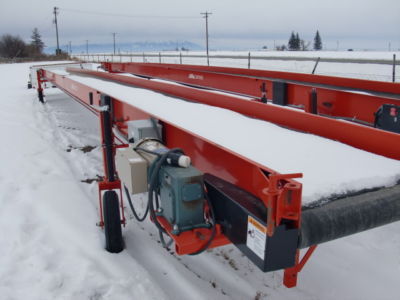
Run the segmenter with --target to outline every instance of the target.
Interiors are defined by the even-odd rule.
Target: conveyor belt
[[[73,79],[97,88],[101,91],[158,116],[207,139],[254,161],[258,163],[286,173],[303,172],[304,178],[298,181],[303,182],[303,203],[309,203],[334,194],[341,194],[354,190],[392,185],[400,178],[400,162],[360,150],[337,142],[312,135],[286,129],[267,122],[249,118],[228,110],[184,101],[147,90],[134,88],[121,84],[85,76],[69,75]],[[375,177],[379,172],[380,178]]]
[[[396,186],[354,196],[330,202],[318,207],[303,210],[302,214],[301,229],[301,237],[299,243],[299,248],[305,248],[357,233],[394,222],[400,221],[400,184]]]

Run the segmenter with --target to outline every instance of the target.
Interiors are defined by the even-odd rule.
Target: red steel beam
[[[253,101],[249,101],[226,95],[217,94],[207,91],[181,86],[173,85],[166,83],[158,82],[116,74],[79,69],[67,69],[69,72],[89,75],[143,88],[149,89],[176,97],[190,100],[235,111],[245,115],[267,121],[297,130],[318,135],[324,137],[342,142],[357,148],[398,160],[400,159],[400,135],[398,134],[339,120],[335,120],[304,112],[273,105],[267,105]]]
[[[187,70],[210,72],[224,74],[238,75],[262,78],[269,78],[302,82],[306,84],[317,84],[331,86],[375,92],[388,93],[399,95],[400,93],[400,84],[398,83],[387,82],[367,80],[361,79],[347,78],[331,76],[311,74],[288,72],[275,71],[251,69],[224,67],[220,67],[196,65],[173,64],[141,63],[125,63],[126,65],[135,64],[158,66],[162,65],[163,67]],[[110,63],[114,65],[119,63]]]
[[[297,82],[287,82],[287,92],[288,104],[303,107],[306,112],[311,111],[310,102],[310,94],[315,85],[318,99],[317,110],[319,114],[359,120],[373,124],[375,118],[374,114],[382,104],[400,104],[400,100],[385,96],[342,90],[350,88],[350,84],[355,84],[353,88],[368,89],[374,92],[395,91],[400,95],[400,85],[391,83],[360,80],[351,80],[335,77],[280,72],[214,67],[183,65],[136,63],[103,63],[104,68],[112,72],[123,72],[163,79],[196,86],[214,89],[260,98],[262,94],[262,85],[265,84],[268,98],[273,98],[273,81],[280,80],[292,80]],[[338,87],[332,87],[335,83]]]

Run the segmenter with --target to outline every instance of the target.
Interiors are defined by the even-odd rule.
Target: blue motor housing
[[[160,209],[158,214],[166,218],[173,228],[173,234],[178,234],[183,231],[189,230],[202,227],[211,227],[205,222],[204,215],[204,209],[205,199],[204,190],[203,173],[192,166],[184,168],[165,165],[161,167],[159,174],[160,198]]]

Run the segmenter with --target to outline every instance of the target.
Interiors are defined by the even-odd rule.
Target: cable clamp
[[[103,112],[109,111],[109,106],[107,105],[100,106],[96,105],[89,105],[93,108],[98,111]]]

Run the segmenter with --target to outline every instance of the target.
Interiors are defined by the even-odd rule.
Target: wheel
[[[106,247],[105,247],[108,252],[115,253],[120,253],[123,249],[123,242],[121,225],[120,216],[120,211],[118,195],[115,191],[105,191],[103,198],[103,206],[104,226]]]

